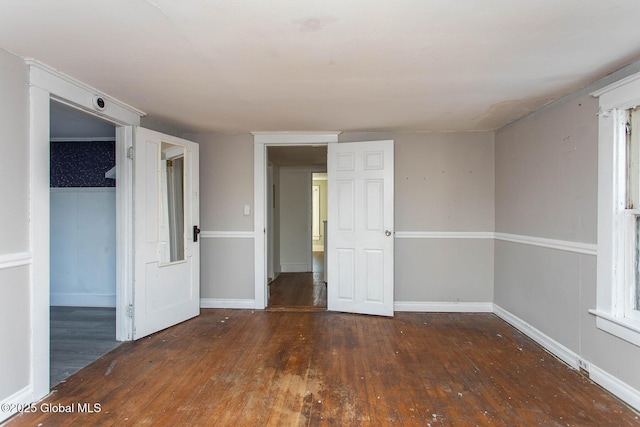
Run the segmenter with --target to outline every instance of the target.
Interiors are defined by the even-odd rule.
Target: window
[[[597,327],[640,346],[640,107],[640,72],[606,87],[592,94],[599,97],[598,174],[598,215],[597,306],[591,313],[597,315]]]
[[[626,199],[625,205],[621,211],[621,227],[620,231],[622,248],[621,255],[621,266],[624,272],[624,278],[619,282],[620,304],[620,314],[626,318],[640,321],[640,243],[640,126],[640,108],[634,107],[623,111],[624,127],[620,134],[624,136],[625,150],[623,154],[625,159],[619,159],[625,170],[626,178],[623,184]]]

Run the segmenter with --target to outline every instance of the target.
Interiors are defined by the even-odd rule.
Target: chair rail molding
[[[13,253],[2,255],[0,255],[0,270],[22,266],[29,265],[32,263],[32,252],[20,252],[18,253]]]

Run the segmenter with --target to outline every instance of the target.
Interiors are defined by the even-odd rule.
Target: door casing
[[[311,132],[305,133],[253,132],[254,138],[254,261],[255,309],[263,309],[268,305],[267,278],[267,240],[266,236],[267,224],[267,180],[267,146],[316,146],[337,143],[340,132]]]
[[[32,333],[30,345],[31,380],[28,393],[32,402],[40,399],[50,393],[49,375],[50,365],[49,332],[50,266],[49,262],[50,210],[49,185],[50,154],[49,141],[50,117],[50,101],[55,100],[116,124],[116,162],[126,169],[129,164],[121,160],[122,155],[126,156],[126,126],[138,126],[144,113],[68,76],[62,74],[38,61],[26,60],[29,67],[30,129],[29,145],[30,183],[30,231],[31,272],[30,287]],[[123,279],[127,272],[126,256],[131,254],[124,246],[132,234],[126,235],[126,226],[121,223],[127,215],[127,187],[130,183],[124,171],[118,170],[119,183],[116,187],[116,262],[117,266],[116,305],[118,316],[126,318],[126,308],[121,306]],[[93,105],[93,98],[101,96],[106,102],[107,107],[102,111],[97,111]],[[117,319],[117,339],[123,340],[122,332],[126,322]]]

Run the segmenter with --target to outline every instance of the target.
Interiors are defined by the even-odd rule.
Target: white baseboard
[[[5,410],[0,411],[0,422],[4,421],[18,412],[16,405],[27,405],[33,402],[33,389],[31,385],[29,385],[21,390],[6,398],[2,400],[0,404],[4,409],[7,404],[9,410],[5,411]]]
[[[303,272],[311,272],[312,270],[311,266],[309,264],[305,263],[292,263],[288,264],[281,264],[281,273]]]
[[[63,306],[86,307],[116,307],[116,298],[115,294],[95,294],[73,293],[51,293],[50,298],[50,306]]]
[[[574,352],[561,344],[550,337],[516,316],[505,310],[494,303],[494,313],[499,317],[535,341],[548,351],[553,354],[573,368],[578,369],[577,361],[579,356]]]
[[[255,309],[255,299],[229,299],[207,298],[200,298],[200,308],[217,308],[240,309]]]
[[[607,372],[591,364],[589,374],[590,379],[604,388],[640,412],[640,391],[635,389]]]
[[[421,312],[493,312],[493,304],[490,302],[423,302],[401,301],[396,301],[394,304],[394,311]]]
[[[550,337],[516,316],[495,304],[494,305],[494,313],[498,316],[535,341],[549,352],[563,361],[576,370],[578,369],[578,361],[581,356],[567,348]],[[589,378],[635,409],[640,411],[640,390],[635,389],[612,375],[589,362]]]

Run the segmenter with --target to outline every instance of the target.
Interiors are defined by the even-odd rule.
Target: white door
[[[136,127],[134,141],[134,232],[135,240],[134,271],[133,338],[137,339],[199,315],[199,244],[197,240],[199,229],[199,146],[195,143],[146,129]]]
[[[327,168],[328,172],[328,309],[336,311],[393,316],[394,241],[393,232],[394,223],[393,200],[394,141],[388,140],[366,142],[329,144]]]

